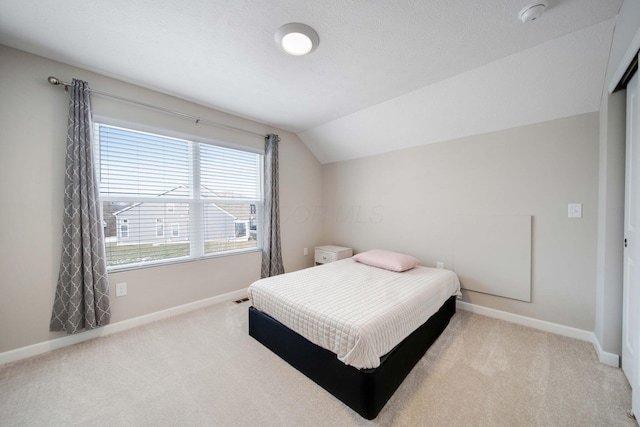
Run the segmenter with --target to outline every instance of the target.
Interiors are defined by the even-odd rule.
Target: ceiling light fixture
[[[277,45],[286,53],[295,56],[301,56],[306,55],[314,51],[319,46],[319,37],[316,31],[307,25],[299,23],[290,23],[282,26],[275,32],[275,40]]]
[[[548,5],[547,1],[538,1],[527,6],[526,6],[520,11],[519,16],[520,20],[524,23],[528,23],[537,19],[542,15]]]

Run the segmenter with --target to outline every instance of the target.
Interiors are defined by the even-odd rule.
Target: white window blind
[[[261,154],[153,134],[96,123],[95,130],[99,171],[100,194],[103,207],[107,260],[107,265],[112,268],[127,267],[259,249],[258,216],[261,206]]]

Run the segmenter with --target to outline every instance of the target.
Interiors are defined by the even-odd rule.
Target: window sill
[[[250,253],[260,252],[263,250],[259,248],[252,248],[250,249],[243,249],[221,253],[211,254],[200,257],[185,257],[168,260],[156,261],[131,265],[115,266],[107,267],[107,273],[117,273],[126,271],[166,266],[170,265],[183,263],[194,262],[216,258],[220,258],[224,257],[242,255]]]

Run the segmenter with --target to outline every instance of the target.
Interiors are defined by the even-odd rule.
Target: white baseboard
[[[62,337],[0,353],[0,365],[23,359],[96,338],[127,330],[139,326],[181,314],[198,309],[224,302],[244,298],[247,296],[247,289],[240,290],[231,292],[205,299],[159,311],[134,318],[110,324],[106,326],[75,334]]]
[[[593,344],[597,354],[598,354],[598,358],[600,362],[610,366],[617,367],[621,367],[620,356],[616,354],[607,352],[603,350],[601,345],[595,334],[593,334],[593,339],[592,344]]]
[[[603,351],[602,347],[593,332],[528,317],[498,310],[458,300],[456,306],[460,309],[510,322],[556,334],[589,342],[594,346],[599,361],[610,366],[619,367],[619,356],[615,354]]]

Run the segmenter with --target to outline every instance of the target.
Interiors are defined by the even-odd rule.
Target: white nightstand
[[[329,245],[324,246],[320,246],[315,248],[315,252],[314,257],[316,265],[328,263],[353,256],[353,249],[345,247]]]

